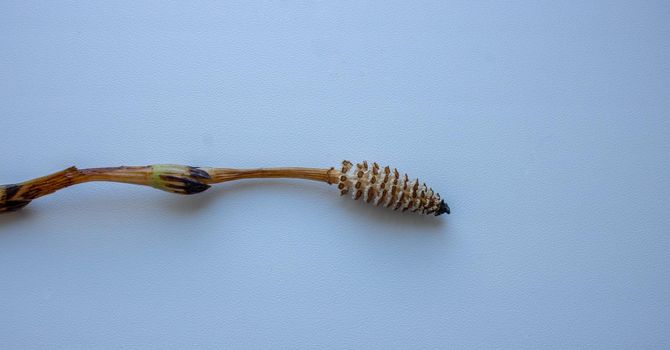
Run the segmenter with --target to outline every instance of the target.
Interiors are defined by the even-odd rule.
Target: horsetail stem
[[[363,198],[366,202],[399,210],[438,215],[451,212],[449,208],[443,200],[424,184],[420,185],[418,179],[410,182],[407,176],[401,177],[397,170],[391,172],[388,166],[382,172],[376,162],[370,168],[367,162],[360,163],[354,168],[352,162],[344,161],[340,169],[330,168],[281,167],[273,168],[240,169],[228,168],[210,168],[174,165],[127,166],[104,168],[79,169],[72,167],[56,173],[20,183],[0,186],[0,213],[20,210],[35,199],[73,185],[95,181],[124,183],[148,186],[168,192],[186,195],[200,193],[210,188],[212,184],[244,179],[259,178],[296,178],[324,182],[328,184],[337,184],[342,195],[351,192],[354,199]]]

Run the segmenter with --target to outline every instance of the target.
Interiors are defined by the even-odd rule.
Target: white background
[[[13,183],[67,168],[169,163],[230,167],[289,166],[331,167],[344,159],[377,161],[423,179],[446,199],[454,213],[437,218],[395,213],[339,197],[334,186],[307,181],[263,180],[224,184],[197,196],[182,197],[142,187],[103,183],[83,184],[37,200],[21,212],[0,217],[0,348],[62,348],[530,348],[667,348],[670,343],[670,200],[670,91],[669,8],[665,2],[482,2],[265,2],[259,3],[175,2],[56,3],[3,1],[0,5],[0,183]]]

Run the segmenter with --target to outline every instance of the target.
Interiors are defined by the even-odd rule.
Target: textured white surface
[[[416,3],[318,2],[158,2],[70,3],[0,2],[0,184],[20,181],[75,165],[82,167],[176,163],[233,167],[280,166],[336,166],[342,159],[378,161],[425,180],[448,201],[453,214],[438,217],[401,214],[338,196],[336,187],[308,181],[270,180],[230,183],[189,198],[121,184],[89,183],[37,200],[20,213],[0,217],[0,349],[65,348],[513,348],[667,348],[670,343],[670,125],[669,8],[664,2],[509,3],[435,2]]]

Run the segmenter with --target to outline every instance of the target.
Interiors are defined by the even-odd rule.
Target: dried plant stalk
[[[203,192],[213,184],[243,179],[260,178],[296,178],[324,182],[328,184],[336,184],[342,195],[350,193],[355,200],[361,199],[374,205],[388,207],[398,210],[437,215],[450,212],[448,205],[430,188],[416,180],[410,180],[407,175],[401,175],[397,170],[386,167],[382,169],[375,163],[370,167],[366,161],[355,165],[345,160],[340,168],[315,168],[293,167],[246,169],[194,167],[179,165],[126,166],[106,168],[79,169],[72,167],[53,174],[16,184],[0,186],[0,213],[19,210],[35,199],[76,184],[97,181],[115,182],[149,186],[168,192],[187,195]]]

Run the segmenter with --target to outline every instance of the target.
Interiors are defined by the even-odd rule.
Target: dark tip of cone
[[[444,214],[444,213],[449,214],[450,214],[450,208],[444,200],[441,200],[440,204],[439,202],[439,207],[435,214],[435,216],[438,216]]]

